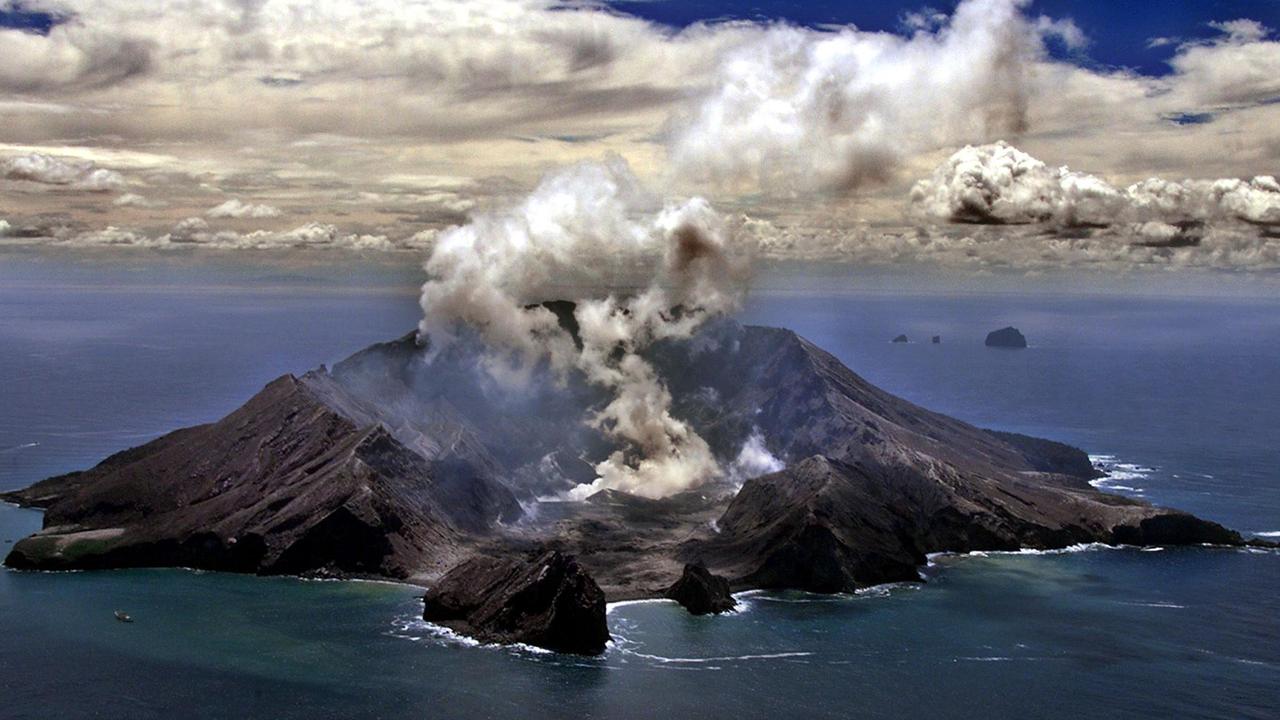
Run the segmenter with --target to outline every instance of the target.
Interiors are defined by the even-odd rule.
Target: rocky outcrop
[[[335,573],[402,577],[451,561],[462,537],[502,518],[519,518],[519,505],[508,490],[458,464],[434,463],[407,449],[382,426],[359,427],[319,399],[304,382],[287,375],[273,382],[244,406],[219,422],[173,432],[141,447],[113,456],[91,470],[53,479],[7,497],[15,502],[45,507],[44,530],[16,544],[7,562],[10,566],[55,569],[172,565],[260,573]]]
[[[734,610],[738,604],[732,596],[728,580],[721,576],[713,574],[700,564],[686,564],[680,578],[666,590],[665,597],[676,601],[693,615],[717,614]]]
[[[894,343],[909,343],[909,338],[905,334],[901,334],[897,336],[891,341]]]
[[[545,551],[528,557],[475,557],[453,568],[432,585],[424,597],[424,620],[448,627],[484,643],[522,643],[561,652],[589,655],[597,655],[603,652],[610,637],[607,628],[605,594],[574,558],[556,551]]]
[[[1088,542],[1145,545],[1241,544],[1241,536],[1219,525],[1177,512],[1067,484],[1025,483],[992,479],[966,483],[940,467],[929,473],[861,465],[816,455],[778,473],[749,480],[719,520],[720,534],[705,542],[688,544],[685,549],[725,572],[735,585],[769,588],[793,588],[825,593],[850,591],[875,584],[916,580],[928,553],[1057,548]]]
[[[1087,454],[1083,450],[1060,442],[1014,433],[988,430],[994,435],[1020,451],[1028,464],[1037,471],[1066,475],[1087,480],[1105,476],[1104,472],[1095,467]]]
[[[1009,326],[989,333],[986,338],[985,345],[989,347],[1014,348],[1027,348],[1027,340],[1020,331],[1013,327]]]

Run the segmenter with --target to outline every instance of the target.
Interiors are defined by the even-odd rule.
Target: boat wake
[[[619,650],[628,655],[664,664],[688,664],[692,665],[744,661],[784,659],[789,658],[811,657],[816,653],[801,651],[720,656],[692,658],[671,657],[649,654],[623,648]]]

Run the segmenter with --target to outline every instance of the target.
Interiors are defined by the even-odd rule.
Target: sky
[[[1271,26],[1280,26],[1280,4],[1272,0],[1141,0],[1094,0],[1087,2],[1064,0],[1042,0],[1028,4],[1027,12],[1072,20],[1089,38],[1087,52],[1071,58],[1097,67],[1128,68],[1149,76],[1168,75],[1172,70],[1169,64],[1181,42],[1211,40],[1217,33],[1210,23],[1225,19],[1250,18]],[[902,31],[904,16],[931,6],[909,2],[801,2],[791,1],[738,3],[697,0],[644,0],[637,2],[613,2],[609,4],[625,12],[671,26],[682,27],[713,19],[784,21],[811,27],[852,24],[866,30]],[[1050,48],[1058,58],[1072,57],[1060,46]],[[951,10],[955,3],[932,3],[934,9]],[[1160,38],[1169,42],[1152,43]]]
[[[517,242],[550,237],[537,226],[549,215],[530,198],[584,208],[581,166],[608,166],[611,181],[643,187],[644,193],[604,194],[631,215],[704,197],[729,245],[777,259],[1035,273],[1083,267],[1122,273],[1138,268],[1276,274],[1280,257],[1280,2],[1098,2],[967,0],[958,3],[449,1],[445,0],[0,0],[0,245],[166,252],[194,248],[249,252],[276,247],[427,256],[454,227],[477,227],[475,218],[526,227]],[[553,193],[546,178],[569,178]]]

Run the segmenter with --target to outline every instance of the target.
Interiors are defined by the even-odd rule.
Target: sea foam
[[[1089,455],[1091,463],[1105,473],[1104,477],[1091,480],[1090,485],[1102,490],[1138,495],[1142,495],[1146,491],[1135,482],[1148,478],[1157,469],[1132,463],[1120,462],[1115,455],[1105,454]]]

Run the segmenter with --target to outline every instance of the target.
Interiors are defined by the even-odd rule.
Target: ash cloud
[[[494,377],[513,387],[527,382],[534,367],[545,366],[562,377],[573,371],[609,394],[609,400],[584,421],[617,443],[618,449],[595,467],[596,481],[576,487],[569,496],[579,499],[607,487],[655,498],[690,488],[722,473],[707,443],[689,425],[671,414],[672,396],[642,352],[657,340],[689,337],[707,320],[736,308],[745,293],[747,266],[734,247],[734,229],[701,197],[664,205],[643,189],[625,161],[615,155],[602,162],[582,163],[549,173],[525,199],[511,207],[475,215],[469,223],[440,234],[425,266],[429,279],[422,290],[423,319],[419,327],[433,354],[456,340],[463,327],[478,334],[490,349],[482,363]],[[537,303],[550,299],[574,299],[578,336],[576,342],[551,310]],[[577,278],[572,298],[547,294],[568,277]],[[627,278],[624,268],[641,269]]]

